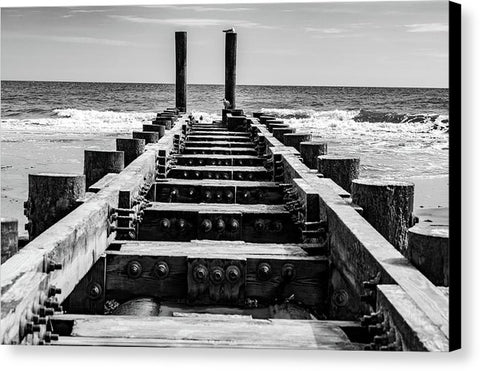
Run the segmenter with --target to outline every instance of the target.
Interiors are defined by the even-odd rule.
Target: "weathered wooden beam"
[[[99,180],[108,173],[120,173],[124,168],[124,153],[119,151],[112,151],[84,150],[84,170],[86,186],[88,188]]]
[[[134,316],[92,316],[65,315],[53,317],[53,329],[61,334],[60,338],[52,345],[87,345],[173,347],[197,347],[279,349],[357,350],[361,348],[350,341],[343,329],[352,328],[358,328],[357,323],[344,321],[274,320],[251,319],[244,316],[229,316],[207,315],[192,317],[143,317],[139,318]]]
[[[245,142],[250,143],[251,141],[249,137],[238,136],[232,135],[208,135],[204,134],[200,135],[195,133],[196,134],[190,134],[187,139],[187,142],[194,141],[215,141],[236,142]]]
[[[270,180],[271,176],[268,172],[265,167],[227,166],[176,166],[167,173],[170,178],[193,179],[214,179],[237,180],[248,180],[255,181]]]
[[[297,228],[293,223],[289,213],[282,205],[214,204],[162,203],[154,202],[151,206],[145,209],[143,221],[139,227],[139,240],[171,240],[188,241],[199,238],[208,239],[225,239],[242,240],[252,242],[296,242],[300,239]]]
[[[107,186],[117,177],[117,173],[108,173],[95,183],[88,187],[88,192],[97,193],[101,190]]]
[[[177,165],[184,166],[253,166],[262,166],[264,163],[264,159],[257,157],[259,156],[245,155],[199,155],[201,154],[193,155],[187,155],[181,154],[174,157]]]
[[[225,141],[217,140],[215,141],[186,141],[185,144],[185,148],[206,147],[219,147],[236,148],[240,148],[249,149],[254,148],[254,144],[250,142]]]
[[[191,135],[197,135],[201,136],[205,135],[210,136],[230,136],[238,138],[250,138],[250,135],[248,133],[240,132],[236,132],[225,130],[219,130],[219,128],[209,129],[211,128],[202,129],[198,128],[195,124],[192,127]]]
[[[171,179],[165,182],[154,183],[151,192],[151,200],[161,202],[188,202],[193,203],[197,202],[210,203],[265,204],[283,204],[283,194],[281,188],[273,182],[266,182],[223,180],[204,180],[199,184],[197,180],[183,179]]]
[[[408,294],[399,285],[379,285],[377,288],[377,310],[383,314],[384,322],[394,329],[396,337],[392,339],[394,343],[398,343],[404,351],[441,351],[445,352],[449,350],[449,343],[448,338],[438,327],[425,312],[420,309]]]
[[[165,300],[190,300],[192,288],[197,295],[203,289],[210,288],[228,280],[229,266],[238,263],[239,275],[243,283],[243,295],[233,299],[237,305],[244,306],[246,298],[253,299],[267,305],[279,300],[294,296],[296,301],[324,309],[328,291],[328,258],[309,255],[302,247],[311,248],[317,245],[296,245],[258,244],[222,241],[165,242],[123,242],[113,243],[107,254],[107,296],[122,301],[144,295]],[[200,261],[207,271],[205,281],[195,280],[193,267]],[[210,299],[196,297],[194,302],[205,304],[213,302],[226,303],[223,298],[210,295]],[[208,275],[215,272],[215,267],[221,267],[225,277],[220,277],[218,282],[208,280]],[[136,264],[140,274],[131,275],[130,270],[131,264]],[[287,269],[291,270],[291,276],[287,276]],[[157,269],[163,268],[162,273]]]
[[[157,132],[151,131],[144,131],[140,132],[136,131],[133,131],[132,134],[133,138],[138,139],[144,139],[146,144],[152,143],[156,143],[159,139],[159,133]]]
[[[207,146],[203,147],[187,147],[183,150],[182,154],[210,154],[233,155],[258,155],[254,148],[242,148],[220,147],[216,147],[214,148]]]
[[[128,166],[129,164],[143,153],[145,149],[145,139],[117,138],[116,141],[116,147],[117,151],[124,151],[124,166]]]

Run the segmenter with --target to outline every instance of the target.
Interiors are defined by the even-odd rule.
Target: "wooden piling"
[[[363,217],[402,254],[406,254],[408,229],[412,226],[412,218],[414,199],[414,184],[406,182],[385,181],[370,179],[358,179],[352,181],[352,198],[353,202],[363,208]]]
[[[163,117],[158,117],[154,120],[152,122],[153,125],[161,125],[165,127],[165,130],[170,130],[173,125],[174,121],[173,117],[169,117],[161,116]]]
[[[284,139],[283,143],[287,146],[291,146],[300,151],[300,144],[301,142],[310,141],[312,137],[312,135],[308,133],[286,133],[288,134],[284,134],[283,139]]]
[[[116,147],[117,151],[124,151],[124,166],[127,166],[145,151],[145,140],[143,139],[118,138],[117,137],[116,141]]]
[[[331,155],[320,155],[317,159],[317,170],[327,178],[331,178],[334,182],[348,192],[351,192],[351,185],[353,180],[358,179],[359,176],[360,158]]]
[[[175,42],[176,64],[176,108],[181,112],[186,112],[187,100],[187,84],[186,80],[187,64],[187,33],[183,31],[175,32]]]
[[[30,240],[38,236],[77,207],[77,200],[85,198],[86,182],[86,176],[82,175],[70,174],[42,173],[40,174],[29,174],[29,198],[25,205],[25,213],[29,220],[27,229],[29,233]]]
[[[143,132],[133,131],[132,135],[134,139],[144,139],[146,144],[154,143],[158,142],[159,138],[159,134],[158,132],[150,131],[141,131]]]
[[[9,258],[18,252],[18,220],[14,218],[1,218],[1,262],[2,264]]]
[[[148,124],[144,124],[143,127],[143,131],[146,132],[154,132],[158,133],[158,135],[159,139],[163,137],[165,135],[165,131],[166,129],[164,125],[158,125]]]
[[[327,143],[323,142],[313,141],[300,142],[300,149],[299,149],[305,165],[311,169],[318,169],[318,156],[325,155],[327,154]]]
[[[291,133],[295,133],[296,131],[296,129],[289,127],[281,127],[279,128],[273,128],[272,131],[273,136],[281,142],[283,143],[283,138],[284,134]]]
[[[86,179],[86,186],[87,188],[99,180],[108,173],[120,173],[124,168],[124,153],[119,151],[101,151],[85,150],[84,157],[84,172]]]
[[[236,96],[235,92],[236,84],[236,63],[237,41],[237,34],[234,32],[226,32],[225,63],[225,98],[231,105],[227,108],[235,109],[236,105]]]
[[[417,269],[421,272],[434,284],[438,286],[449,286],[449,273],[450,269],[449,262],[449,230],[448,226],[442,225],[432,225],[432,223],[421,222],[408,230],[408,244],[406,256]]]

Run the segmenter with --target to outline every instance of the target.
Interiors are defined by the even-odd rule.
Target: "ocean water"
[[[309,131],[316,137],[330,143],[330,153],[348,154],[360,156],[365,177],[408,177],[418,175],[448,175],[448,89],[328,87],[258,86],[237,86],[237,106],[249,112],[260,110],[284,119],[299,131]],[[1,121],[3,142],[17,142],[42,140],[39,136],[79,138],[92,135],[124,134],[139,128],[159,111],[174,105],[174,85],[165,84],[87,83],[63,82],[26,82],[2,81]],[[219,117],[222,106],[223,85],[190,85],[188,89],[188,110],[207,120]],[[389,115],[379,122],[361,122],[355,120],[361,110],[371,111],[384,114],[423,115],[418,121],[405,116],[404,122],[391,122]]]
[[[448,154],[449,144],[448,89],[279,86],[237,86],[237,106],[247,112],[262,111],[282,118],[298,131],[310,131],[315,138],[329,142],[329,154],[355,155],[361,158],[361,177],[407,180],[418,177],[427,178],[444,177],[448,175]],[[118,136],[127,137],[132,130],[138,130],[155,116],[156,112],[174,106],[174,84],[164,84],[45,82],[29,82],[1,81],[1,134],[2,202],[2,216],[10,214],[12,206],[20,209],[21,201],[27,198],[28,173],[44,171],[62,171],[81,173],[83,169],[83,150],[89,148],[115,149],[114,138]],[[188,111],[205,120],[220,118],[224,88],[220,85],[188,85]]]

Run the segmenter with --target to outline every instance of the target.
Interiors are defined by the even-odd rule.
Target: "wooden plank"
[[[345,321],[337,324],[333,321],[278,320],[238,319],[212,317],[208,318],[182,317],[158,317],[138,318],[130,316],[63,316],[60,318],[55,317],[53,323],[54,329],[58,331],[71,326],[70,336],[60,336],[60,340],[53,345],[91,345],[132,346],[179,347],[213,347],[273,349],[313,349],[336,350],[351,350],[358,349],[348,338],[341,327],[347,327]]]
[[[59,301],[63,301],[104,252],[109,242],[116,234],[108,236],[107,230],[109,211],[112,207],[116,207],[118,202],[118,193],[120,189],[129,189],[136,195],[144,182],[153,180],[155,173],[155,159],[159,149],[169,152],[173,146],[173,136],[175,132],[182,130],[179,124],[174,129],[170,131],[156,144],[148,146],[145,152],[122,171],[110,185],[99,192],[28,244],[18,253],[2,265],[1,285],[2,287],[0,337],[4,343],[19,343],[21,339],[19,335],[20,321],[25,317],[27,308],[31,308],[35,299],[32,295],[32,290],[45,290],[50,284],[62,289],[62,293],[58,295]],[[45,263],[51,260],[62,265],[62,269],[54,271],[48,274],[35,274],[44,271]]]
[[[144,295],[161,299],[185,299],[187,295],[186,290],[192,283],[187,267],[189,260],[201,259],[207,262],[205,266],[221,265],[225,271],[230,264],[240,264],[242,275],[245,280],[245,289],[248,297],[256,299],[265,304],[271,304],[275,298],[284,299],[292,296],[307,305],[323,306],[327,296],[328,274],[328,258],[309,256],[302,247],[308,248],[313,245],[303,245],[253,244],[224,241],[194,241],[190,243],[171,242],[123,242],[113,243],[107,253],[107,297],[122,301]],[[258,266],[262,263],[268,263],[271,268],[271,277],[260,282],[257,274]],[[159,262],[165,262],[169,268],[168,277],[160,279],[155,273],[155,265]],[[291,281],[282,278],[282,267],[286,264],[291,264],[296,273]],[[128,266],[133,261],[137,262],[143,272],[137,277],[133,277],[128,274]],[[199,291],[203,292],[212,285],[205,284]],[[225,302],[224,298],[214,297],[217,302]],[[202,303],[207,304],[212,302],[203,298]],[[243,305],[244,295],[237,304]]]
[[[250,148],[239,148],[221,147],[217,147],[213,148],[208,146],[202,147],[185,147],[182,153],[185,154],[216,154],[239,155],[257,155],[256,149]]]
[[[211,142],[209,141],[215,142],[219,141],[222,142],[237,143],[235,142],[251,143],[250,137],[246,136],[225,135],[218,135],[218,133],[215,135],[204,134],[202,135],[197,133],[191,134],[187,137],[187,143],[190,142],[196,141]]]
[[[383,312],[387,319],[394,327],[396,331],[400,336],[403,349],[409,351],[449,351],[449,342],[447,337],[413,301],[409,295],[398,285],[379,285],[377,288],[377,309]]]
[[[225,130],[224,131],[218,130],[207,130],[209,129],[204,130],[198,129],[193,126],[193,128],[191,132],[191,135],[198,135],[219,136],[232,136],[240,138],[250,138],[250,134],[241,132],[236,132]]]
[[[177,165],[182,166],[220,166],[218,165],[227,166],[263,166],[264,160],[256,156],[246,155],[203,155],[199,154],[195,155],[185,155],[181,154],[174,157]]]
[[[222,141],[189,141],[185,142],[185,148],[196,148],[201,147],[199,148],[208,147],[232,148],[253,149],[255,144],[244,142],[226,141]]]
[[[237,180],[263,181],[270,180],[271,176],[264,167],[228,166],[176,166],[168,172],[168,177],[172,178],[195,179],[214,179]]]
[[[118,174],[114,173],[108,173],[98,181],[90,186],[87,191],[90,192],[96,193],[98,192],[110,184],[115,178]]]

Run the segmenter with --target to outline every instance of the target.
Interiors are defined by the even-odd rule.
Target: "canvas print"
[[[452,301],[459,305],[458,294],[449,289],[459,284],[452,262],[449,193],[452,138],[461,122],[452,122],[454,94],[449,66],[454,8],[446,1],[378,2],[297,3],[32,7],[1,8],[1,343],[6,345],[158,347],[194,347],[443,352],[457,348],[453,333],[460,320],[451,312]]]

